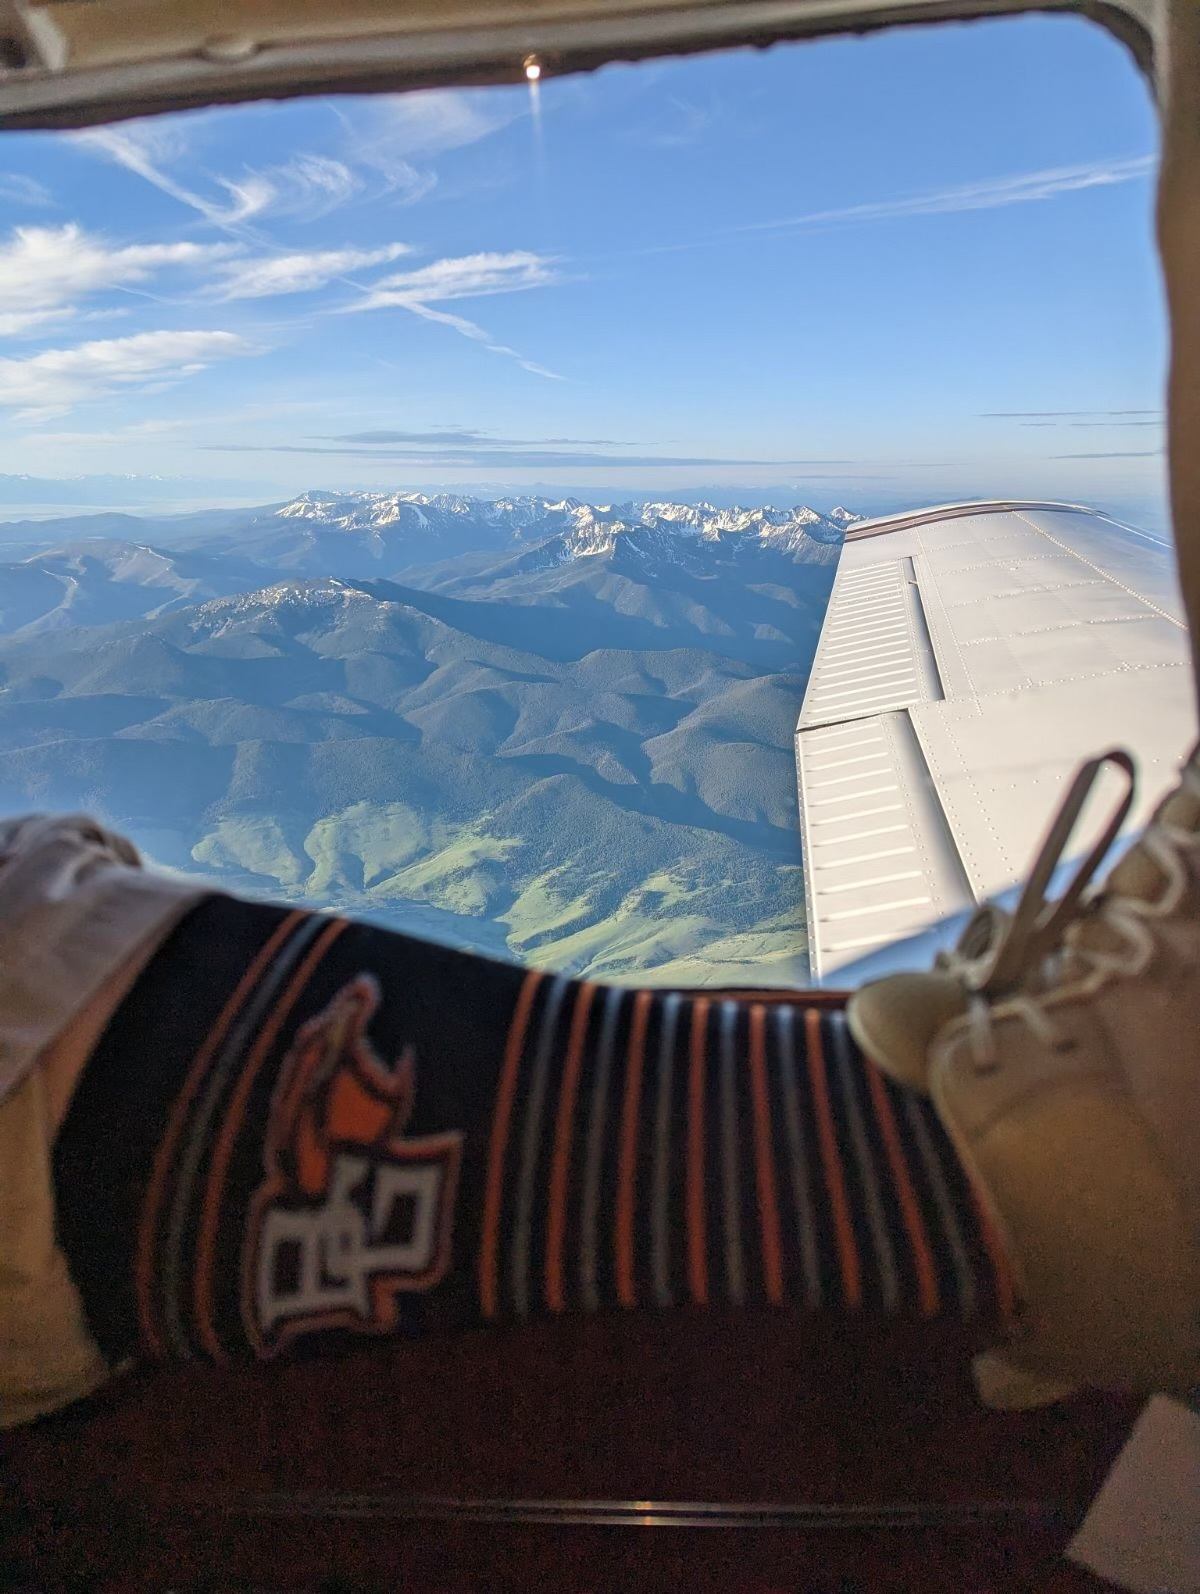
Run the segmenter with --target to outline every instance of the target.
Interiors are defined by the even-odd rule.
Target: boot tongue
[[[957,976],[937,971],[924,974],[900,974],[866,985],[853,996],[846,1012],[851,1033],[864,1053],[900,1083],[924,1091],[928,1083],[929,1047],[945,1024],[966,1012],[968,996]]]
[[[1152,902],[1166,885],[1165,873],[1143,846],[1135,843],[1115,867],[1110,875],[1106,890],[1115,895]],[[1193,833],[1200,830],[1200,799],[1184,786],[1170,793],[1156,812],[1152,824],[1168,824],[1173,828]]]

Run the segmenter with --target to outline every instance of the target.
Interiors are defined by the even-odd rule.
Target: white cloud
[[[48,206],[54,203],[51,193],[44,185],[32,177],[13,173],[0,174],[0,201],[17,204],[40,207]]]
[[[178,182],[165,168],[184,151],[182,141],[170,120],[91,129],[77,135],[81,147],[93,151],[134,173],[170,197],[195,210],[217,225],[232,225],[251,214],[264,196],[232,191],[226,186],[226,202],[219,205]]]
[[[213,176],[207,179],[213,191],[202,193],[196,185],[182,182],[170,169],[188,153],[173,124],[133,123],[120,128],[97,128],[78,135],[81,144],[131,171],[171,198],[199,213],[214,226],[233,230],[268,212],[317,220],[361,192],[364,183],[346,162],[320,154],[302,153],[285,163],[262,169],[247,169],[237,177]]]
[[[896,199],[813,212],[729,229],[733,232],[769,231],[849,223],[866,223],[895,219],[995,209],[1049,200],[1065,194],[1118,185],[1150,177],[1157,168],[1157,156],[1147,155],[1048,169]]]
[[[277,182],[288,208],[303,209],[312,215],[323,215],[354,197],[363,187],[362,181],[345,162],[322,155],[305,152],[288,164],[274,169]]]
[[[90,342],[71,348],[48,350],[23,359],[0,358],[0,404],[16,410],[27,419],[39,419],[65,412],[79,402],[99,398],[125,387],[157,387],[165,381],[199,373],[216,359],[256,352],[244,339],[227,331],[153,331],[122,338]]]
[[[524,357],[520,352],[507,345],[495,342],[485,329],[465,318],[454,314],[435,310],[427,304],[408,302],[404,307],[419,318],[437,324],[449,327],[470,340],[481,344],[490,352],[514,359],[524,370],[552,380],[562,380],[562,375]]]
[[[276,187],[263,173],[248,171],[239,179],[216,178],[216,182],[228,197],[225,205],[214,205],[195,196],[191,202],[208,220],[221,227],[233,229],[271,207],[276,200]]]
[[[219,280],[213,287],[221,300],[256,298],[315,291],[350,272],[391,262],[409,251],[409,246],[398,242],[375,249],[362,250],[350,248],[304,252],[229,261],[219,268]]]
[[[183,179],[178,173],[189,165],[190,155],[180,118],[165,118],[88,130],[76,136],[81,147],[120,165],[219,228],[236,230],[269,213],[316,220],[351,200],[383,193],[402,203],[414,203],[436,186],[436,174],[415,164],[486,138],[525,113],[506,96],[484,91],[435,91],[383,97],[353,112],[331,106],[348,134],[338,156],[304,151],[283,163],[232,175],[202,173]]]
[[[428,163],[439,155],[483,141],[525,114],[525,107],[508,93],[484,90],[433,90],[380,97],[350,110],[334,109],[350,137],[352,160],[381,178],[386,192],[408,205],[423,197],[437,185],[437,176]]]
[[[166,267],[198,267],[226,254],[226,247],[191,243],[141,244],[115,247],[72,224],[56,228],[18,227],[0,247],[0,336],[12,336],[73,315],[78,301],[105,290],[124,289],[144,282]]]
[[[495,342],[486,330],[462,316],[432,308],[436,303],[516,292],[554,284],[561,279],[555,258],[521,251],[505,253],[487,252],[436,261],[414,270],[390,275],[377,281],[362,299],[345,308],[351,312],[399,308],[429,322],[444,325],[495,353],[513,359],[531,373],[561,381],[559,374],[531,361],[509,346]]]
[[[373,167],[378,177],[382,179],[382,193],[400,204],[414,204],[434,190],[437,185],[437,174],[431,169],[420,170],[407,160],[390,158],[386,154],[365,162]]]
[[[374,103],[372,119],[373,131],[366,154],[382,150],[394,157],[409,160],[427,158],[480,142],[524,115],[524,108],[507,92],[437,89],[382,97]]]
[[[68,309],[43,309],[18,312],[0,312],[0,339],[26,334],[47,323],[63,319],[73,313]]]
[[[232,226],[266,212],[311,221],[320,219],[358,195],[364,188],[363,180],[344,162],[322,155],[303,153],[286,163],[258,170],[248,170],[240,179],[216,178],[216,183],[229,197],[230,209],[203,212],[221,225]]]
[[[458,299],[504,294],[552,284],[560,279],[555,258],[520,251],[506,253],[482,252],[467,256],[442,259],[411,271],[387,276],[373,285],[365,301],[354,307],[360,309],[384,308],[395,305],[406,307]]]

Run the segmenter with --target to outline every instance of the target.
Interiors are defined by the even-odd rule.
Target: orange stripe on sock
[[[773,1304],[780,1304],[783,1294],[782,1245],[775,1164],[771,1140],[771,1125],[766,1066],[765,1009],[756,1003],[750,1010],[750,1062],[754,1120],[754,1141],[757,1191],[760,1219],[765,1288],[768,1300]]]
[[[213,1265],[222,1196],[233,1151],[243,1123],[247,1102],[258,1074],[293,1006],[333,942],[348,928],[348,921],[335,918],[318,936],[290,980],[259,1033],[231,1093],[229,1105],[215,1142],[201,1211],[196,1256],[195,1285],[196,1326],[199,1339],[212,1358],[220,1363],[225,1360],[213,1319]]]
[[[693,1005],[690,1038],[686,1187],[689,1288],[693,1299],[700,1306],[708,1303],[706,1213],[705,1197],[706,1103],[706,1049],[709,1000],[700,998]]]
[[[548,1307],[555,1312],[563,1312],[565,1303],[563,1273],[571,1135],[581,1069],[584,1044],[595,986],[585,983],[579,988],[572,1017],[557,1113],[549,1190],[549,1209],[546,1260],[546,1298]]]
[[[881,1076],[876,1066],[864,1057],[862,1064],[867,1074],[873,1106],[890,1165],[910,1243],[917,1275],[921,1315],[932,1318],[939,1311],[940,1299],[935,1266],[926,1231],[892,1108]]]
[[[193,1102],[212,1059],[248,995],[277,950],[306,915],[298,910],[289,913],[278,925],[248,965],[195,1054],[182,1089],[172,1107],[164,1136],[156,1151],[149,1185],[140,1218],[135,1271],[135,1282],[141,1337],[146,1352],[153,1357],[164,1358],[166,1351],[157,1327],[153,1306],[152,1276],[156,1233],[162,1206],[166,1180]]]
[[[636,1197],[637,1140],[647,1024],[652,1000],[651,992],[638,991],[635,1000],[626,1069],[626,1085],[622,1108],[618,1162],[618,1178],[616,1204],[616,1270],[618,1299],[624,1307],[636,1306],[633,1232]]]
[[[861,1265],[850,1217],[843,1170],[838,1151],[831,1110],[819,1012],[816,1008],[807,1008],[805,1015],[808,1072],[812,1091],[826,1185],[832,1208],[845,1305],[852,1308],[862,1305]]]
[[[510,1024],[492,1121],[478,1272],[482,1315],[490,1319],[496,1317],[498,1292],[498,1248],[503,1188],[504,1163],[520,1066],[534,998],[544,976],[542,971],[531,971],[525,978],[518,995]]]

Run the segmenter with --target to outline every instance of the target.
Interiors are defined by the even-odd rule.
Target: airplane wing
[[[1082,759],[1114,744],[1128,747],[1138,759],[1141,786],[1129,828],[1143,824],[1197,734],[1186,635],[1170,546],[1097,512],[1071,505],[1001,502],[951,506],[855,524],[847,535],[796,733],[796,754],[813,979],[824,982],[886,945],[960,914],[1017,882],[1025,872],[1067,782]]]

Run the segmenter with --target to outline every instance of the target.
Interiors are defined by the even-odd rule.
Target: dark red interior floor
[[[1028,1415],[988,1413],[977,1405],[968,1378],[966,1341],[955,1326],[820,1320],[766,1311],[563,1319],[467,1335],[452,1343],[386,1341],[339,1359],[224,1371],[196,1366],[130,1375],[88,1406],[8,1438],[3,1449],[6,1489],[0,1587],[97,1591],[180,1590],[721,1590],[733,1594],[885,1594],[908,1589],[968,1594],[1099,1589],[1058,1555],[1125,1437],[1137,1403],[1093,1396]],[[931,1525],[872,1526],[837,1516],[816,1523],[728,1528],[495,1523],[455,1519],[459,1507],[422,1507],[433,1499],[758,1502],[871,1511],[919,1508]],[[451,1520],[413,1520],[426,1508]]]

